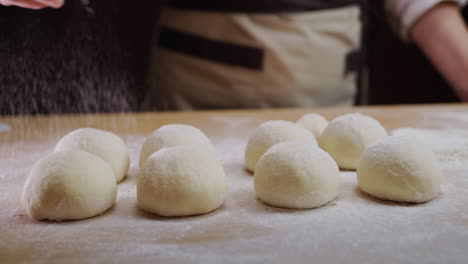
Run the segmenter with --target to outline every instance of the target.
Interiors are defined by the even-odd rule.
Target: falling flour
[[[90,14],[94,14],[95,12],[93,8],[92,8],[90,4],[90,0],[81,0],[81,2],[86,11]]]

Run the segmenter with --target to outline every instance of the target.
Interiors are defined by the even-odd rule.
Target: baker
[[[370,1],[362,0],[280,0],[276,1],[256,0],[223,1],[207,0],[194,1],[184,0],[171,0],[163,11],[159,23],[149,73],[150,86],[143,107],[172,110],[189,109],[340,106],[350,105],[362,99],[358,96],[360,89],[364,89],[360,76],[364,67],[362,56],[366,53],[363,38],[365,32]],[[458,9],[465,4],[467,0],[386,0],[385,4],[389,21],[402,38],[419,46],[453,87],[461,99],[468,100],[468,47],[468,32]],[[29,8],[58,7],[63,4],[63,0],[0,0],[0,4],[21,6]]]
[[[358,93],[363,87],[360,76],[364,67],[365,44],[363,36],[366,32],[369,13],[372,9],[367,1],[357,0],[282,0],[274,1],[254,0],[227,1],[205,0],[196,1],[184,0],[171,0],[162,13],[158,27],[159,36],[153,54],[150,73],[150,89],[146,101],[151,105],[156,98],[163,109],[195,109],[284,107],[348,106],[360,101],[365,101],[365,93]],[[468,89],[467,67],[468,57],[468,35],[458,8],[466,1],[402,0],[387,0],[385,4],[389,20],[401,37],[420,46],[454,87],[460,96],[467,99]]]

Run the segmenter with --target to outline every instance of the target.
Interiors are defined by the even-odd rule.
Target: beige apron
[[[203,51],[207,58],[160,45],[154,48],[150,70],[150,91],[146,98],[146,105],[158,104],[159,109],[204,109],[229,108],[292,107],[340,106],[353,104],[356,93],[357,72],[346,72],[346,60],[349,53],[360,49],[361,31],[360,10],[356,5],[340,8],[306,12],[266,14],[227,13],[173,9],[167,9],[163,11],[160,22],[160,27],[218,43],[250,48],[261,51],[261,66],[246,67],[210,59],[211,55],[208,50]],[[184,48],[184,38],[172,40],[175,46]],[[187,41],[187,50],[191,48]]]

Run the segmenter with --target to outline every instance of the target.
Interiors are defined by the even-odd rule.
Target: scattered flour
[[[468,114],[467,116],[466,112],[455,112],[447,111],[439,112],[441,111],[436,111],[431,113],[431,114],[433,120],[435,115],[438,119],[440,119],[446,121],[451,121],[455,120],[458,123],[468,123]]]
[[[229,191],[227,199],[221,209],[206,215],[182,218],[165,218],[147,214],[138,209],[135,194],[139,152],[145,136],[139,135],[124,137],[130,152],[131,164],[130,172],[119,186],[116,205],[106,214],[87,220],[61,223],[32,221],[27,218],[19,206],[19,199],[27,172],[38,158],[50,151],[58,138],[45,142],[24,142],[0,146],[0,256],[1,262],[54,263],[80,263],[84,262],[103,263],[153,262],[166,263],[276,263],[294,262],[321,263],[327,262],[432,263],[466,263],[466,256],[468,240],[468,212],[466,205],[468,198],[468,181],[462,148],[468,140],[468,134],[461,131],[453,132],[431,131],[406,128],[393,133],[412,133],[429,140],[444,165],[451,164],[451,173],[447,173],[441,195],[433,201],[417,205],[400,204],[376,200],[362,193],[357,187],[355,172],[347,171],[341,173],[341,189],[338,198],[328,205],[312,210],[289,210],[266,206],[257,200],[253,188],[252,177],[244,168],[243,158],[247,137],[229,134],[211,138],[222,161],[229,181]]]
[[[0,122],[0,132],[6,132],[11,130],[11,126],[8,125],[8,124]]]
[[[450,169],[457,168],[468,169],[468,130],[459,130],[455,129],[445,130],[428,129],[406,128],[399,128],[391,132],[392,135],[405,135],[417,137],[417,138],[431,147],[444,168]]]
[[[88,0],[81,0],[81,3],[88,14],[94,14],[95,12],[93,8],[92,9],[90,2],[92,1]]]

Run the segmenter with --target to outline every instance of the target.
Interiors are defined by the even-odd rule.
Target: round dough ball
[[[180,124],[169,124],[161,127],[156,130],[148,137],[146,139],[141,149],[139,165],[141,169],[149,156],[154,153],[163,148],[178,146],[183,145],[197,146],[208,151],[214,152],[214,148],[208,137],[199,129],[190,125]]]
[[[310,131],[315,137],[315,138],[319,138],[322,133],[327,126],[328,125],[328,121],[322,116],[318,114],[314,113],[310,113],[303,116],[298,120],[297,119],[297,123],[301,125]]]
[[[115,203],[117,187],[114,174],[110,165],[100,158],[88,152],[71,150],[72,151],[55,152],[38,161],[32,169],[25,183],[21,201],[27,215],[34,219],[63,220],[77,220],[92,217],[101,214],[110,208]]]
[[[129,168],[130,162],[128,151],[124,141],[117,135],[107,131],[91,128],[81,128],[71,132],[63,137],[57,144],[54,151],[75,150],[82,150],[94,154],[108,163],[114,172],[116,181],[119,182],[124,178]]]
[[[386,131],[378,121],[368,116],[356,113],[352,113],[339,116],[330,122],[320,137],[319,142],[320,147],[331,155],[337,163],[340,168],[345,169],[351,169],[355,170],[358,162],[362,154],[366,149],[369,146],[388,135]]]
[[[261,200],[270,205],[278,207],[293,208],[313,208],[321,206],[333,200],[337,195],[339,190],[340,178],[339,168],[329,154],[317,147],[308,146],[308,142],[300,141],[294,141],[277,144],[267,151],[259,160],[254,175],[254,185],[256,194]]]
[[[194,146],[175,146],[177,147],[164,148],[151,155],[147,160],[140,172],[137,185],[137,197],[139,207],[145,211],[163,216],[184,216],[202,214],[210,212],[220,207],[224,200],[227,190],[227,183],[223,168],[220,162],[212,153]]]
[[[368,148],[362,156],[357,169],[357,177],[359,186],[364,192],[381,199],[402,202],[408,202],[419,203],[428,201],[434,198],[438,195],[443,178],[441,169],[439,163],[432,150],[426,145],[419,142],[415,137],[401,136],[393,136],[382,139]]]
[[[262,124],[258,127],[250,138],[246,147],[245,154],[245,161],[247,169],[253,172],[258,161],[265,152],[273,146],[279,143],[284,142],[298,140],[305,140],[309,146],[317,146],[317,142],[313,134],[303,127],[292,122],[279,120],[274,120],[272,121],[268,121]]]

